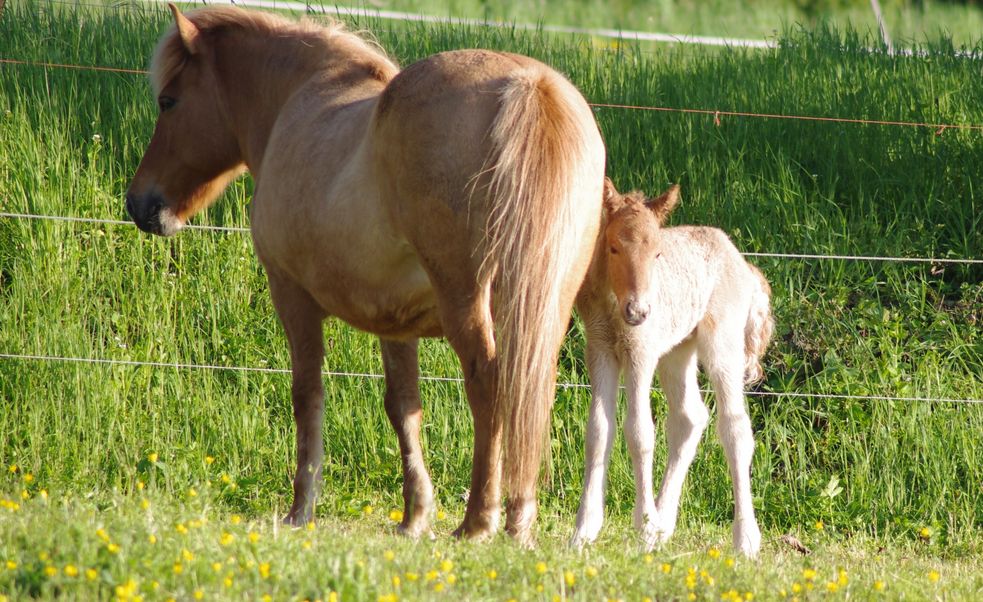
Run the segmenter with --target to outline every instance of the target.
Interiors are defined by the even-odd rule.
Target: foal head
[[[607,264],[607,280],[616,297],[622,317],[629,325],[640,325],[649,315],[650,266],[658,259],[662,252],[659,230],[667,217],[679,201],[679,185],[673,185],[658,197],[649,199],[637,190],[623,195],[616,190],[611,180],[606,178],[604,188],[605,228],[602,235],[605,247],[603,251]]]
[[[154,234],[171,235],[177,232],[192,215],[214,200],[242,169],[241,151],[221,101],[221,92],[212,49],[201,29],[174,6],[170,5],[177,25],[160,40],[152,61],[151,78],[160,111],[153,136],[126,194],[126,210],[140,229]]]

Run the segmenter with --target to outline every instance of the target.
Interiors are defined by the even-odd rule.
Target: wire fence
[[[825,116],[796,115],[709,109],[633,105],[610,103],[588,103],[596,109],[610,109],[667,112],[694,115],[712,116],[716,125],[720,125],[722,117],[794,120],[874,126],[930,128],[939,136],[947,130],[983,131],[983,125],[956,123],[930,123],[899,120],[881,120]],[[118,366],[172,368],[182,370],[213,370],[280,374],[291,372],[284,368],[274,368],[178,363],[6,353],[0,353],[0,359]],[[983,259],[940,257],[900,257],[861,255],[763,252],[747,252],[744,256],[775,258],[787,260],[821,260],[983,265]],[[983,399],[970,399],[815,393],[752,391],[749,395],[765,397],[808,398],[904,402],[935,402],[955,404],[983,404]],[[22,60],[8,57],[0,57],[0,64],[49,69],[65,69],[86,71],[146,75],[147,70],[105,66]],[[8,212],[0,212],[0,218],[69,222],[121,226],[132,226],[130,221],[95,218]],[[508,23],[509,27],[543,29],[549,31],[579,33],[624,39],[627,35],[644,33],[544,26],[517,26]],[[490,26],[506,25],[501,23],[461,19],[441,19],[405,13],[394,13],[380,18]],[[311,5],[292,2],[267,2],[260,0],[233,2],[226,0],[212,3],[246,5],[260,7],[312,11]],[[654,36],[667,36],[672,39],[649,38],[638,35],[627,39],[721,45],[720,40],[661,34],[644,34]],[[246,227],[191,225],[185,227],[192,230],[240,233],[249,232]],[[383,374],[325,371],[324,376],[355,378],[383,379]],[[462,383],[463,379],[450,377],[422,376],[422,381]],[[356,11],[344,8],[350,16],[380,17],[379,11]],[[558,383],[561,388],[588,388],[584,383]],[[61,2],[49,0],[57,4],[84,5],[79,2]],[[102,4],[86,5],[106,8]]]
[[[292,372],[288,368],[253,367],[173,362],[159,362],[115,359],[74,357],[30,354],[0,353],[0,359],[22,361],[136,367],[169,368],[179,370],[198,370],[287,375]],[[762,397],[832,399],[860,401],[875,401],[909,403],[936,403],[974,405],[983,404],[983,399],[965,398],[941,398],[929,397],[872,395],[767,391],[753,391],[745,391],[747,396]],[[365,372],[329,371],[325,370],[320,373],[327,377],[385,380],[385,374]],[[465,379],[458,377],[451,377],[420,375],[420,381],[463,385]],[[589,389],[590,385],[582,383],[558,382],[557,387],[564,389]],[[701,389],[702,394],[712,393],[712,390]]]

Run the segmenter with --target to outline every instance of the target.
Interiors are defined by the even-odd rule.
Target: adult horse
[[[445,335],[460,358],[475,431],[471,492],[459,536],[482,537],[496,532],[503,485],[508,496],[506,530],[526,541],[536,514],[536,483],[555,385],[557,356],[576,294],[588,267],[600,221],[605,150],[589,107],[578,91],[553,69],[525,56],[478,50],[440,53],[400,70],[383,52],[337,24],[295,23],[276,16],[230,8],[206,8],[184,14],[171,5],[176,25],[160,40],[152,60],[151,80],[160,108],[156,129],[126,195],[126,209],[143,231],[170,236],[217,197],[234,176],[248,168],[257,184],[250,223],[255,249],[267,273],[273,302],[290,344],[297,457],[293,503],[285,520],[298,525],[311,519],[322,464],[323,320],[332,315],[380,337],[386,379],[385,408],[400,443],[404,476],[404,533],[415,536],[428,531],[434,491],[421,452],[417,338]]]

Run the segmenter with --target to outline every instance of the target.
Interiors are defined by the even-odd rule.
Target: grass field
[[[732,500],[722,450],[711,438],[702,445],[683,497],[680,535],[647,566],[628,532],[633,495],[627,453],[619,442],[612,461],[608,527],[597,547],[581,556],[564,550],[579,495],[587,390],[569,386],[558,391],[538,551],[518,552],[507,540],[479,546],[449,540],[469,476],[471,435],[462,388],[457,382],[424,381],[424,445],[443,513],[436,543],[409,544],[394,537],[388,513],[399,505],[399,452],[382,407],[380,380],[358,376],[327,376],[325,494],[314,533],[274,532],[273,519],[288,505],[293,436],[287,373],[0,359],[0,463],[9,469],[0,480],[0,596],[87,597],[138,593],[150,598],[249,597],[427,597],[440,582],[449,595],[471,599],[687,597],[687,570],[697,565],[695,594],[706,599],[751,591],[760,599],[787,595],[972,599],[982,592],[983,404],[862,398],[983,399],[983,265],[757,258],[773,285],[778,334],[765,362],[768,377],[748,401],[757,440],[752,480],[766,543],[761,562],[726,566]],[[983,135],[977,131],[730,117],[598,108],[596,113],[609,149],[609,173],[620,186],[658,190],[680,181],[684,200],[673,221],[723,226],[744,251],[925,257],[982,258]],[[288,368],[288,353],[247,234],[195,230],[168,241],[147,237],[130,226],[0,217],[0,353],[258,368]],[[979,62],[955,58],[943,42],[918,59],[867,52],[873,40],[850,32],[789,30],[775,51],[600,49],[583,40],[493,29],[362,21],[354,26],[371,31],[401,64],[450,47],[501,47],[538,57],[568,74],[592,102],[956,124],[983,124]],[[0,66],[0,212],[124,220],[122,195],[152,132],[155,109],[145,76],[4,64]],[[9,1],[0,20],[0,58],[143,69],[167,18],[158,9],[75,10]],[[330,323],[326,371],[380,374],[377,342],[340,324]],[[246,227],[251,182],[244,178],[195,223]],[[581,327],[574,323],[561,359],[561,382],[586,384]],[[422,371],[431,376],[459,376],[458,365],[443,341],[422,345]],[[816,552],[801,560],[776,541],[788,531]],[[653,405],[660,424],[665,410],[657,393]]]

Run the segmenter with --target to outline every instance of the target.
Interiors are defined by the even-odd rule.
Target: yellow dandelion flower
[[[240,524],[242,519],[241,520],[241,516],[234,514],[235,515],[231,515],[230,520],[231,524],[236,525]]]
[[[834,593],[838,591],[839,587],[837,583],[832,581],[830,581],[826,583],[826,590],[831,593]]]
[[[98,576],[98,572],[93,568],[85,569],[85,575],[86,579],[90,581],[94,581]]]
[[[417,573],[413,572],[406,572],[404,575],[407,580],[411,582],[414,582],[418,580],[419,576]]]
[[[19,467],[15,464],[10,464],[8,468],[8,472],[12,474],[16,473]]]
[[[29,473],[25,473],[22,478],[25,483],[29,484],[33,482],[34,478],[33,474]]]
[[[437,579],[439,576],[439,572],[435,570],[430,570],[432,571],[428,571],[425,575],[425,580],[429,582],[429,581],[433,581]]]
[[[569,588],[575,585],[576,579],[575,574],[571,571],[564,571],[564,581]]]
[[[25,489],[21,491],[21,498],[25,500],[31,499],[30,498],[30,493]]]
[[[397,589],[401,587],[401,578],[397,575],[393,575],[391,578],[391,582],[393,586],[393,587]]]
[[[141,480],[137,480],[136,483],[136,487],[138,491],[142,491],[145,487],[145,483]]]
[[[689,592],[687,596],[687,600],[691,602],[695,601],[697,598],[695,593],[693,592]]]
[[[662,563],[660,569],[661,567],[661,571],[665,574],[669,574],[671,572],[672,568],[671,564],[666,563]]]
[[[802,591],[802,587],[798,582],[794,582],[791,586],[791,591],[796,594],[800,593]]]
[[[160,583],[158,581],[154,580],[153,582],[152,580],[150,586],[153,591],[157,591],[160,587]]]
[[[224,565],[220,562],[213,562],[211,566],[214,572],[218,573],[222,570],[223,566]]]
[[[395,552],[387,549],[383,552],[383,556],[385,560],[390,561],[394,560],[395,556]]]
[[[440,570],[446,573],[451,571],[454,567],[454,563],[450,560],[443,560],[440,564]]]
[[[651,564],[654,560],[654,556],[651,554],[645,554],[643,558],[644,562],[647,564]]]
[[[250,543],[256,543],[259,541],[260,537],[258,533],[253,531],[249,531],[247,535],[247,537]]]
[[[102,528],[98,528],[95,533],[98,538],[104,542],[110,542],[110,537],[106,531]]]
[[[437,520],[443,520],[446,518],[446,514],[443,510],[439,510],[436,512],[436,516]]]
[[[929,540],[932,536],[933,533],[930,527],[925,526],[920,529],[919,533],[919,537],[923,540]]]
[[[445,580],[448,585],[453,585],[456,583],[457,579],[456,575],[452,573],[447,575],[446,574]]]
[[[72,578],[77,577],[79,573],[79,571],[77,567],[71,564],[67,564],[63,570],[65,575]]]
[[[814,525],[815,530],[818,531],[823,531],[824,529],[824,524],[822,520],[817,520]]]
[[[182,523],[178,523],[175,527],[175,531],[180,534],[184,535],[188,533],[188,528]]]
[[[58,569],[53,566],[49,565],[44,568],[44,572],[46,576],[51,577],[53,577],[58,574]]]
[[[233,584],[233,578],[231,574],[230,574],[225,577],[223,581],[223,585],[227,588],[231,588]]]
[[[719,558],[721,554],[720,550],[719,549],[715,547],[711,547],[708,551],[707,553],[710,558],[715,559]]]
[[[333,591],[328,594],[327,602],[338,602],[338,593]]]
[[[212,456],[206,456],[205,459],[206,464],[209,465],[213,464],[215,460],[216,459]]]
[[[754,596],[753,592],[747,591],[744,594],[744,600],[748,602],[754,600]]]
[[[117,554],[120,550],[120,546],[114,543],[110,543],[106,545],[106,547],[107,551],[111,554]]]
[[[181,557],[186,561],[190,562],[194,560],[194,554],[190,551],[186,549],[182,549],[181,553]]]
[[[536,585],[536,589],[537,593],[542,593],[544,590],[545,589],[543,584],[541,583]]]
[[[179,562],[175,562],[173,565],[172,569],[174,574],[182,574],[184,569],[183,565]]]
[[[438,592],[439,592],[443,591],[444,587],[444,583],[440,582],[436,582],[433,587],[433,591]]]
[[[873,584],[873,589],[878,592],[883,592],[886,588],[886,583],[882,580],[875,580]]]
[[[493,570],[489,570],[486,574],[489,580],[493,580],[497,579],[498,574],[496,570],[492,569]]]
[[[308,522],[306,526],[307,531],[313,532],[316,528],[316,524],[313,520],[309,522]]]
[[[152,463],[156,463],[157,462],[159,457],[158,453],[154,452],[149,454],[148,453],[147,460]]]
[[[189,488],[188,492],[187,493],[188,497],[197,497],[198,493],[195,488]]]
[[[585,575],[592,578],[597,576],[598,574],[598,569],[592,566],[589,566],[585,568]]]
[[[140,506],[142,510],[146,510],[150,508],[150,503],[148,499],[144,498],[142,500],[141,498]]]
[[[227,485],[231,483],[232,482],[231,477],[227,474],[223,473],[220,477],[220,479],[222,483]]]
[[[367,516],[370,515],[374,512],[374,508],[370,505],[365,505],[362,510],[363,514]]]
[[[653,602],[652,598],[646,596],[642,598],[642,602]]]
[[[264,594],[261,599],[262,601],[263,602],[272,602],[272,596],[268,594]]]
[[[46,489],[42,489],[38,491],[39,495],[43,500],[47,500],[49,494],[48,493]]]
[[[849,579],[848,575],[846,571],[842,569],[839,569],[837,575],[837,584],[842,587],[844,587],[849,583]]]
[[[535,567],[535,571],[539,574],[544,574],[547,572],[548,568],[545,562],[540,561],[536,563]]]
[[[809,581],[813,581],[817,575],[817,571],[811,568],[807,568],[802,571],[802,575],[804,580]]]
[[[258,568],[261,578],[266,579],[270,576],[270,565],[267,561],[259,564]]]
[[[18,565],[15,561],[11,560],[7,560],[5,563],[6,568],[9,570],[14,570],[16,569]]]
[[[928,572],[927,577],[929,581],[933,583],[937,583],[940,579],[940,573],[934,570]]]
[[[724,562],[725,562],[725,566],[728,568],[733,568],[735,564],[735,560],[731,557],[727,557]]]
[[[201,600],[204,598],[204,594],[203,590],[199,589],[196,589],[193,594],[194,599],[197,600]]]
[[[222,533],[219,539],[220,546],[227,546],[232,544],[235,540],[235,536],[228,532],[222,532]]]
[[[152,545],[156,544],[158,540],[158,539],[155,534],[149,534],[148,537],[148,542]]]
[[[396,509],[389,512],[389,517],[393,522],[401,522],[403,519],[403,511]]]
[[[303,550],[309,550],[311,549],[313,544],[311,540],[306,540],[301,543]]]

